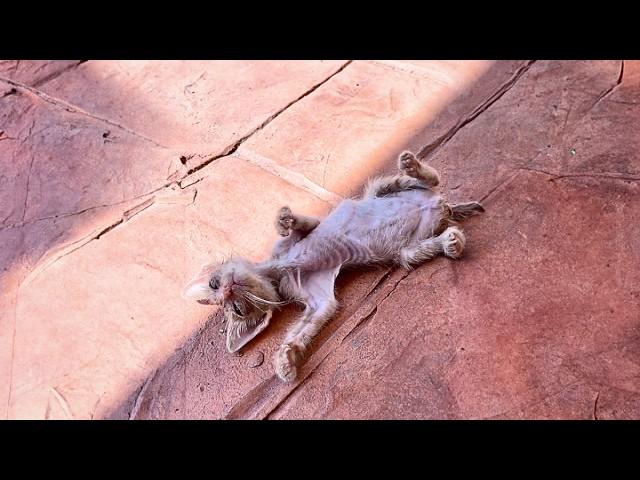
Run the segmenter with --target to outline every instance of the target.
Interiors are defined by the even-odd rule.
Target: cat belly
[[[441,197],[429,191],[414,190],[401,192],[386,197],[357,200],[345,200],[305,238],[293,246],[287,255],[286,262],[299,265],[302,270],[317,270],[337,267],[345,264],[362,265],[393,260],[402,248],[429,236],[441,221]]]

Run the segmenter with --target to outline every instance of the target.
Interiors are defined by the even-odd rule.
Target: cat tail
[[[452,204],[448,205],[451,211],[450,219],[454,221],[461,221],[466,219],[472,216],[478,215],[486,211],[480,203],[476,202],[468,202],[466,203]]]

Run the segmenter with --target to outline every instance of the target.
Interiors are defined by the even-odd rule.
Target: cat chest
[[[384,229],[400,224],[417,224],[424,216],[429,216],[438,204],[438,199],[426,196],[421,192],[406,192],[406,195],[401,195],[356,201],[350,200],[343,201],[321,224],[318,228],[326,234],[337,233],[349,236],[353,235],[358,236],[373,230]]]

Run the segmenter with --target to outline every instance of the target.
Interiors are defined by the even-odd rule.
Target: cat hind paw
[[[448,227],[442,234],[442,241],[444,253],[447,257],[457,259],[462,255],[466,241],[464,234],[458,227]]]

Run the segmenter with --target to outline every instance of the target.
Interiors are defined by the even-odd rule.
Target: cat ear
[[[232,313],[226,314],[227,318],[227,339],[226,344],[228,351],[232,353],[237,351],[245,345],[265,329],[269,324],[272,314],[270,310],[260,317],[253,318],[240,318]]]
[[[209,298],[212,292],[209,286],[209,283],[211,276],[217,265],[215,264],[210,264],[203,266],[197,276],[187,284],[182,293],[183,297],[190,300],[194,300],[200,303],[209,304],[210,302]]]

